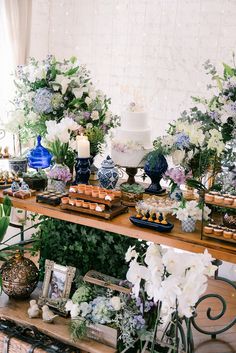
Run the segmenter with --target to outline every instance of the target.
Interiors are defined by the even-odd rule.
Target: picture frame
[[[45,274],[43,283],[42,288],[42,293],[39,298],[38,302],[40,306],[47,305],[55,312],[63,316],[67,315],[65,308],[65,304],[69,298],[72,284],[75,274],[77,268],[69,266],[64,266],[57,264],[53,261],[46,259],[45,264]]]

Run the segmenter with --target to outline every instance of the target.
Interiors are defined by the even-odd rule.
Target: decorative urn
[[[30,150],[27,156],[28,160],[29,167],[36,169],[44,169],[49,167],[51,162],[52,156],[50,152],[44,147],[41,144],[41,136],[38,136],[37,139],[37,143],[36,147]]]
[[[108,189],[114,189],[116,185],[119,178],[119,173],[117,168],[116,168],[114,163],[110,156],[107,156],[105,160],[102,162],[101,167],[98,171],[98,177],[101,187]]]
[[[168,169],[168,165],[166,159],[163,154],[150,153],[147,158],[144,168],[145,173],[150,177],[151,181],[151,183],[147,189],[145,189],[146,192],[152,194],[161,194],[165,192],[165,189],[162,189],[160,182],[164,174],[167,170]]]
[[[37,286],[39,273],[38,269],[34,263],[29,259],[24,257],[20,252],[16,252],[15,256],[14,256],[3,264],[1,268],[2,282],[2,289],[9,297],[20,298],[26,298],[30,296],[30,295]]]

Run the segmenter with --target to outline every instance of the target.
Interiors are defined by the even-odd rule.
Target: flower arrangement
[[[61,164],[65,163],[65,160],[70,146],[73,149],[77,148],[75,146],[76,141],[74,132],[80,129],[80,125],[75,122],[72,118],[66,117],[62,118],[60,122],[56,122],[55,120],[50,121],[46,121],[46,138],[53,154],[56,162]]]
[[[71,323],[70,328],[71,334],[74,339],[79,338],[84,338],[88,332],[89,326],[96,324],[106,325],[119,330],[119,343],[118,351],[121,352],[126,347],[132,346],[137,338],[137,333],[144,329],[146,322],[150,316],[153,305],[153,302],[148,300],[142,301],[141,298],[136,298],[133,296],[122,294],[115,294],[110,290],[103,288],[99,289],[88,284],[82,282],[72,297],[73,298],[66,303],[66,310],[70,312],[71,318]]]
[[[212,79],[217,85],[218,91],[208,100],[204,98],[193,97],[194,101],[204,105],[205,110],[203,111],[196,107],[192,108],[188,113],[185,111],[181,114],[180,118],[175,121],[170,123],[167,131],[167,135],[157,138],[154,144],[154,148],[161,153],[171,156],[174,165],[183,167],[186,172],[192,171],[193,177],[198,180],[211,169],[213,176],[214,175],[221,159],[227,155],[229,142],[235,139],[236,123],[236,69],[224,64],[224,71],[223,76],[219,75],[213,65],[209,61],[204,65],[208,75],[211,75]],[[208,84],[208,88],[217,88]]]
[[[168,169],[164,175],[164,177],[170,181],[171,188],[170,192],[172,193],[176,187],[181,185],[185,184],[188,179],[192,178],[192,172],[190,171],[186,173],[184,169],[178,166],[179,167],[176,167]]]
[[[198,220],[202,220],[202,216],[204,220],[207,220],[209,217],[210,212],[211,214],[211,209],[203,204],[202,202],[198,202],[194,200],[190,201],[186,201],[185,199],[182,199],[182,201],[178,203],[174,213],[179,220],[184,221],[190,218],[196,221]]]
[[[85,131],[91,138],[90,142],[97,144],[93,148],[94,153],[100,151],[102,143],[104,143],[106,134],[110,129],[119,125],[119,117],[113,114],[108,110],[112,100],[104,95],[102,91],[96,90],[92,83],[89,72],[85,66],[79,64],[78,60],[74,56],[70,60],[66,60],[59,62],[53,55],[48,55],[45,60],[38,61],[33,58],[30,59],[27,65],[17,67],[14,81],[17,89],[14,101],[15,110],[11,112],[8,127],[12,131],[20,128],[20,135],[23,140],[27,140],[38,135],[45,136],[47,131],[47,127],[46,122],[51,121],[58,123],[65,117],[69,117],[84,128]]]
[[[127,273],[127,278],[133,285],[132,291],[137,299],[143,295],[153,302],[156,314],[156,318],[155,323],[145,327],[145,332],[142,332],[142,345],[145,349],[140,349],[141,352],[148,350],[152,353],[157,351],[156,346],[156,340],[159,336],[159,330],[161,330],[161,337],[165,337],[166,334],[172,332],[174,336],[168,336],[168,341],[172,348],[171,352],[176,352],[181,351],[181,340],[178,331],[178,323],[181,323],[181,318],[185,318],[187,323],[194,313],[194,307],[200,297],[205,291],[207,287],[207,276],[213,276],[217,268],[212,263],[213,259],[211,255],[205,250],[204,254],[178,253],[173,248],[164,249],[160,246],[155,244],[150,244],[147,249],[145,254],[141,254],[136,252],[135,248],[129,248],[126,254],[126,259],[129,263],[129,269]],[[186,338],[188,343],[189,336],[187,334]]]
[[[185,350],[191,352],[190,343],[191,331],[190,319],[195,313],[195,305],[207,287],[207,276],[213,276],[217,268],[213,263],[214,258],[206,251],[202,254],[180,253],[171,248],[164,248],[155,244],[144,245],[137,253],[135,246],[130,246],[125,255],[125,259],[129,264],[127,275],[128,284],[132,287],[131,294],[117,293],[102,287],[93,286],[83,282],[66,305],[66,310],[70,311],[71,319],[70,331],[74,339],[85,337],[89,326],[93,324],[103,324],[118,330],[118,352],[138,352],[143,353],[147,351],[154,353],[167,344],[170,353]],[[184,330],[176,328],[185,324],[187,329],[186,336],[181,340]]]
[[[50,179],[62,181],[65,183],[66,183],[71,180],[72,176],[72,175],[69,170],[68,167],[59,165],[56,165],[48,172],[48,176]]]

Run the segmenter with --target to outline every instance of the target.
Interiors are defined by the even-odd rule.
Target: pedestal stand
[[[126,170],[126,172],[128,176],[128,180],[125,182],[129,184],[134,184],[136,183],[135,178],[136,175],[138,171],[138,168],[133,168],[127,167]]]

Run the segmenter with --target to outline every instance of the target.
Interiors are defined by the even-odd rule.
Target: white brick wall
[[[162,134],[168,122],[178,117],[179,112],[191,106],[190,95],[204,95],[207,81],[202,65],[209,57],[216,65],[224,61],[230,62],[236,42],[236,0],[231,0],[54,0],[33,0],[33,19],[31,43],[31,55],[40,58],[44,57],[49,52],[60,58],[76,55],[82,63],[86,63],[96,84],[112,97],[114,111],[121,114],[128,103],[135,98],[134,92],[143,98],[153,126],[153,138],[158,134]]]

